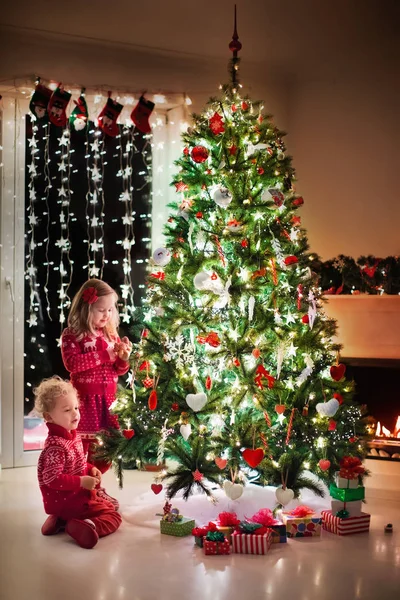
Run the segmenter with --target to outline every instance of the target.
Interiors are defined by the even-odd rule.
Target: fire
[[[394,428],[393,433],[379,422],[377,424],[376,433],[376,437],[388,437],[399,438],[400,440],[400,414],[397,418],[396,424]]]

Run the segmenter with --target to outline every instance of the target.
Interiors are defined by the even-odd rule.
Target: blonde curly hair
[[[34,389],[35,403],[35,410],[41,417],[45,413],[49,413],[55,406],[57,398],[72,392],[76,394],[76,390],[70,381],[62,379],[62,378],[56,375],[52,377],[45,379]]]

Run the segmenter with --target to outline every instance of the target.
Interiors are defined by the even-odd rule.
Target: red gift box
[[[230,546],[229,541],[225,538],[223,542],[219,542],[207,540],[205,536],[203,539],[203,550],[206,555],[226,555],[230,554]]]
[[[232,535],[232,549],[234,553],[256,554],[261,555],[267,554],[272,542],[272,531],[270,530],[260,536],[254,533],[248,534],[242,534],[235,531]]]
[[[366,513],[362,513],[361,516],[356,517],[342,518],[336,516],[332,514],[332,511],[328,510],[324,510],[322,513],[322,525],[325,530],[338,535],[348,535],[367,532],[369,531],[370,523],[370,515]]]

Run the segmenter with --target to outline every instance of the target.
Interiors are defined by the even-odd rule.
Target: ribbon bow
[[[266,527],[278,524],[279,523],[274,517],[271,509],[265,508],[261,509],[251,517],[250,521],[254,523],[258,523],[263,526]]]
[[[314,510],[309,507],[305,505],[300,505],[295,508],[288,513],[289,515],[294,517],[303,518],[309,516],[315,512]]]
[[[218,531],[209,531],[206,536],[207,541],[218,542],[223,542],[225,541],[225,537],[223,533]]]
[[[240,521],[237,517],[236,513],[225,512],[221,512],[218,516],[218,525],[222,527],[236,527],[240,522]]]
[[[241,533],[249,534],[258,533],[259,531],[262,527],[262,525],[258,523],[253,523],[246,521],[241,521],[239,524],[239,529]]]
[[[357,479],[359,475],[364,473],[365,469],[362,465],[361,460],[357,457],[345,456],[340,462],[340,467],[339,476],[348,479]]]

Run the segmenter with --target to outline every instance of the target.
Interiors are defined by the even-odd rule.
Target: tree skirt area
[[[238,518],[242,520],[246,517],[250,517],[263,507],[272,509],[276,506],[275,487],[270,486],[262,487],[253,484],[249,484],[244,487],[243,495],[235,501],[230,500],[221,488],[213,489],[213,495],[217,500],[216,504],[211,502],[206,495],[195,492],[186,502],[179,494],[171,500],[172,508],[178,508],[183,516],[193,518],[199,526],[216,518],[220,512],[226,511],[231,512],[236,512]],[[158,529],[160,517],[155,513],[163,513],[162,509],[165,499],[163,492],[157,495],[150,491],[136,497],[134,502],[129,505],[122,506],[120,511],[126,521],[134,525]],[[303,489],[299,500],[294,500],[285,507],[285,511],[289,511],[299,505],[306,505],[314,509],[317,514],[322,510],[330,509],[330,498],[328,489],[324,486],[325,498],[318,497],[311,491]],[[308,477],[318,480],[313,474],[307,473]]]

